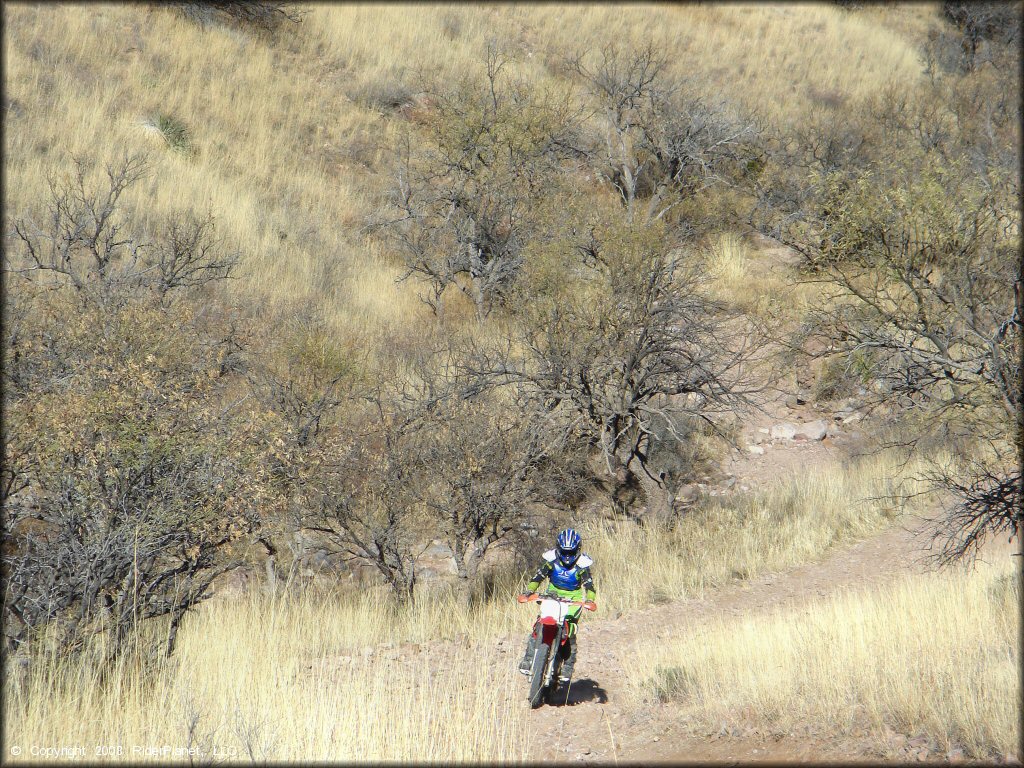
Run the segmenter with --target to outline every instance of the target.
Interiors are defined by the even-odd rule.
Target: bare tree
[[[1019,47],[1021,37],[1022,15],[1022,6],[1020,2],[947,2],[942,5],[943,16],[960,30],[961,36],[959,43],[962,55],[961,64],[968,72],[976,68],[984,58],[980,55],[985,43],[993,42],[1010,47]]]
[[[400,602],[411,602],[415,598],[417,545],[426,528],[418,488],[423,481],[418,473],[416,441],[420,438],[415,421],[391,406],[382,388],[366,395],[371,408],[360,429],[336,431],[315,476],[309,476],[301,503],[295,507],[296,523],[300,529],[320,537],[323,542],[347,561],[368,563],[374,567]]]
[[[146,620],[167,616],[166,652],[172,651],[177,629],[187,610],[206,597],[214,577],[239,563],[232,555],[232,544],[255,529],[262,472],[255,464],[254,429],[225,398],[225,380],[208,378],[221,356],[217,346],[200,339],[188,308],[179,302],[168,314],[157,300],[77,306],[71,314],[59,313],[48,296],[49,310],[40,311],[35,326],[19,342],[19,366],[29,370],[5,381],[5,411],[11,420],[4,447],[4,464],[8,474],[4,506],[4,606],[14,631],[7,637],[16,646],[39,633],[70,649],[80,648],[97,632],[108,636],[111,656],[119,654]]]
[[[951,500],[932,535],[931,544],[935,549],[934,558],[942,565],[972,560],[989,537],[1007,535],[1011,538],[1021,535],[1023,497],[1022,492],[1022,476],[1018,466],[1006,472],[994,471],[991,464],[981,461],[970,461],[966,467],[937,467],[927,473],[926,479],[949,494]]]
[[[69,179],[50,182],[51,197],[43,226],[23,217],[14,224],[14,247],[5,252],[9,325],[4,336],[4,410],[6,421],[3,468],[3,598],[9,646],[17,647],[31,638],[47,639],[66,649],[81,649],[96,635],[106,636],[111,657],[122,653],[152,618],[166,618],[165,649],[172,651],[178,627],[187,611],[207,596],[214,577],[237,564],[233,545],[259,525],[256,501],[266,488],[259,460],[259,417],[242,416],[229,394],[233,360],[244,345],[235,320],[208,286],[226,276],[232,262],[208,236],[208,223],[179,241],[171,258],[160,257],[138,236],[122,208],[123,194],[146,170],[141,158],[129,157],[106,169],[106,183],[92,188],[83,163],[77,161]]]
[[[420,492],[421,498],[438,531],[452,551],[458,577],[466,583],[465,596],[469,597],[469,586],[476,577],[483,559],[490,549],[522,526],[528,516],[527,505],[534,495],[537,475],[542,472],[546,454],[541,435],[525,417],[497,398],[463,399],[456,394],[433,411],[422,429],[426,430],[417,459],[425,479]]]
[[[760,130],[756,121],[740,114],[721,99],[713,100],[668,75],[666,53],[649,44],[645,48],[627,50],[609,44],[594,55],[577,54],[570,62],[570,68],[588,85],[595,102],[601,133],[600,148],[592,154],[601,161],[596,170],[601,178],[616,190],[630,216],[651,220],[664,218],[684,200],[712,184],[729,183],[741,177],[762,156],[757,144]]]
[[[1019,506],[1012,503],[1020,488],[1019,460],[1024,423],[1021,418],[1022,289],[1019,268],[1019,213],[993,172],[988,178],[933,162],[916,176],[869,174],[830,189],[833,204],[820,230],[824,247],[822,280],[833,289],[813,319],[827,354],[857,357],[870,380],[872,395],[880,407],[913,420],[914,429],[905,431],[901,441],[912,447],[930,435],[960,436],[961,451],[976,458],[962,462],[956,473],[941,467],[929,475],[937,488],[953,493],[937,536],[946,540],[941,553],[946,560],[970,553],[989,532],[1020,529]]]
[[[451,285],[468,294],[482,319],[503,297],[522,266],[524,247],[530,236],[530,220],[536,203],[544,196],[550,179],[563,159],[578,154],[574,141],[578,112],[566,93],[539,92],[531,85],[513,79],[508,71],[509,60],[496,45],[488,46],[484,77],[430,93],[425,146],[406,137],[397,159],[397,184],[390,196],[388,218],[381,223],[398,246],[407,267],[406,277],[415,275],[424,279],[431,290],[425,300],[435,312],[442,312],[444,293]]]
[[[669,440],[686,440],[680,422],[692,415],[716,429],[715,415],[727,413],[755,388],[747,382],[747,365],[757,346],[757,334],[745,322],[702,292],[703,272],[697,256],[688,248],[671,244],[660,224],[631,225],[611,214],[581,237],[573,236],[557,246],[566,262],[581,260],[584,266],[559,270],[565,279],[546,288],[524,282],[519,331],[501,347],[479,350],[471,365],[473,374],[496,385],[513,383],[521,387],[523,404],[550,433],[581,441],[599,453],[600,473],[622,508],[626,489],[640,485],[650,513],[665,515],[670,511],[672,477],[651,462],[654,432],[663,432]]]
[[[94,192],[88,184],[86,163],[79,158],[74,159],[74,170],[70,178],[60,180],[51,176],[49,180],[50,196],[44,224],[40,225],[31,220],[18,219],[13,230],[23,245],[24,266],[8,264],[7,269],[46,271],[62,275],[79,291],[90,290],[115,291],[138,278],[146,270],[140,263],[144,246],[127,232],[120,205],[122,194],[146,174],[146,161],[138,155],[124,157],[120,163],[106,167],[107,188]]]

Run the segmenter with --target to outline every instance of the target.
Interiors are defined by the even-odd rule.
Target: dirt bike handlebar
[[[548,594],[530,593],[532,594],[519,596],[519,602],[527,603],[528,602],[540,602],[544,600],[551,600],[561,603],[571,605],[578,605],[591,610],[595,610],[591,601],[580,601],[567,599],[553,594]]]

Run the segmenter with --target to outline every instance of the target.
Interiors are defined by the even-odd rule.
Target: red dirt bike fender
[[[545,617],[540,620],[541,636],[542,642],[549,645],[553,642],[557,633],[557,623],[555,619],[549,617]]]

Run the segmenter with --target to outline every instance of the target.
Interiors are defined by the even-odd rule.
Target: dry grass
[[[408,615],[395,627],[393,612],[379,609],[383,601],[283,600],[254,595],[243,601],[209,603],[191,623],[172,662],[145,677],[137,667],[120,670],[113,684],[102,686],[89,665],[39,664],[24,685],[7,691],[6,743],[23,746],[22,759],[39,760],[30,754],[31,745],[83,745],[90,761],[108,756],[94,754],[95,745],[119,745],[123,752],[109,756],[135,762],[146,759],[188,760],[187,753],[140,753],[136,747],[195,748],[194,760],[452,761],[511,762],[524,760],[530,733],[522,726],[526,711],[518,674],[492,664],[493,646],[474,641],[460,644],[442,658],[432,654],[363,653],[364,647],[400,633],[416,639],[418,617]],[[449,617],[430,615],[431,627]]]
[[[720,234],[711,249],[710,269],[712,276],[716,278],[725,290],[734,292],[745,287],[750,279],[750,259],[747,247],[740,236],[732,232]]]
[[[387,183],[386,158],[403,118],[375,104],[366,94],[413,94],[425,84],[454,78],[479,67],[486,42],[497,39],[519,57],[518,74],[540,85],[561,77],[561,61],[568,52],[613,41],[641,44],[650,39],[666,42],[675,70],[779,119],[796,121],[811,102],[846,103],[893,79],[910,89],[920,76],[913,48],[935,10],[929,6],[848,13],[831,6],[536,6],[312,5],[304,23],[271,44],[219,26],[202,29],[167,10],[127,5],[5,5],[5,89],[9,105],[4,151],[11,213],[37,210],[45,199],[45,176],[64,167],[73,153],[101,162],[127,151],[148,150],[155,168],[148,184],[133,191],[128,201],[136,218],[147,225],[183,208],[212,209],[227,247],[243,254],[243,276],[235,290],[259,302],[296,302],[319,306],[339,335],[417,328],[427,316],[411,283],[395,285],[395,257],[359,233],[380,186]],[[189,151],[176,150],[158,124],[179,126],[187,132]]]
[[[311,592],[275,597],[253,593],[243,600],[207,602],[183,625],[175,658],[144,680],[138,669],[126,669],[114,676],[117,686],[100,688],[90,665],[71,667],[42,658],[21,687],[8,680],[5,737],[7,744],[190,744],[188,723],[197,717],[191,743],[237,755],[284,759],[518,760],[525,754],[528,731],[518,727],[525,705],[512,670],[494,667],[493,640],[526,634],[531,615],[512,599],[525,579],[507,578],[490,600],[467,607],[449,591],[436,591],[406,608],[396,607],[377,588],[362,592]],[[730,501],[709,499],[673,529],[610,524],[581,525],[588,551],[596,560],[600,610],[586,621],[601,621],[632,608],[702,593],[707,587],[825,556],[830,546],[871,533],[890,521],[897,509],[885,501],[864,501],[868,497],[891,493],[895,466],[881,456],[848,468],[810,473],[762,493],[738,494]],[[150,757],[127,752],[125,759]]]
[[[717,730],[722,722],[735,723],[742,712],[747,723],[781,733],[806,727],[828,735],[872,733],[884,753],[888,728],[907,735],[925,734],[943,751],[960,748],[969,757],[989,759],[1014,752],[1019,745],[1020,697],[1018,644],[1020,615],[1019,571],[1008,556],[971,572],[913,575],[877,590],[847,594],[765,616],[709,622],[674,640],[631,654],[644,694],[683,703],[697,730]]]

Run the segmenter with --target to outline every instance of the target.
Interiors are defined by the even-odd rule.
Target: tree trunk
[[[646,512],[643,518],[656,522],[665,522],[670,518],[672,511],[672,500],[671,495],[662,478],[652,470],[641,463],[639,459],[635,457],[630,461],[629,470],[636,479],[643,492],[646,503]]]
[[[460,586],[459,593],[461,601],[467,608],[471,602],[473,588],[479,568],[480,557],[475,555],[471,548],[460,544],[455,545],[449,544],[452,548],[453,558],[456,568]]]

